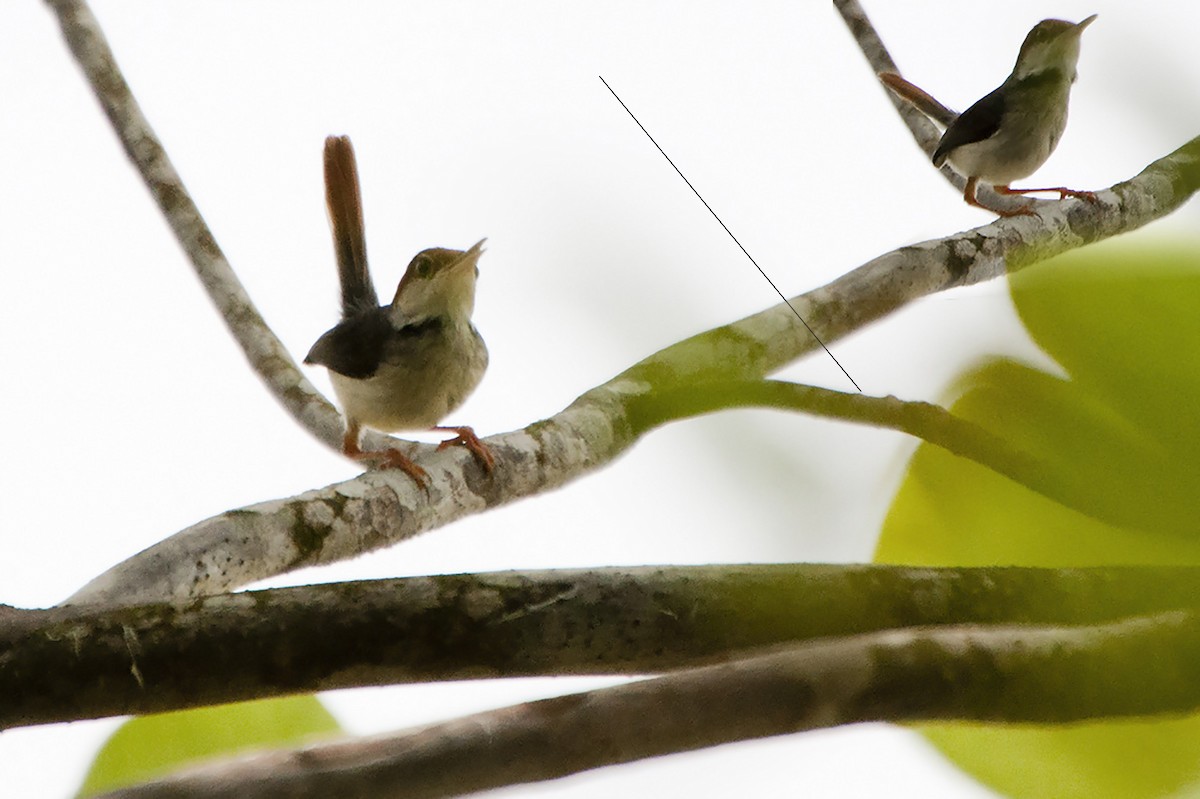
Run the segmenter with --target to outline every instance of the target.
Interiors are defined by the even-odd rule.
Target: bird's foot
[[[357,441],[358,431],[355,427],[352,434],[348,432],[343,442],[343,451],[346,456],[356,461],[363,462],[376,469],[400,469],[428,493],[430,480],[427,472],[398,449],[392,448],[374,451],[365,451],[360,448]]]
[[[438,446],[439,451],[450,446],[459,445],[466,447],[472,454],[486,473],[491,474],[495,466],[495,459],[490,449],[480,440],[471,427],[467,426],[454,427],[450,426],[438,426],[431,429],[436,431],[455,432],[457,437],[440,442]]]
[[[413,461],[397,449],[389,449],[373,452],[365,452],[359,460],[373,460],[378,462],[378,468],[385,469],[397,469],[402,471],[411,478],[422,488],[428,492],[431,481],[427,472]]]

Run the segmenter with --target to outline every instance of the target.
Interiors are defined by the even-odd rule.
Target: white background
[[[812,288],[889,249],[986,223],[989,215],[965,206],[913,146],[829,2],[479,3],[242,3],[209,2],[96,2],[96,11],[133,89],[225,251],[267,320],[298,357],[337,317],[337,288],[322,199],[320,152],[327,133],[350,133],[360,156],[370,254],[381,295],[389,296],[411,254],[427,246],[463,247],[487,235],[476,316],[493,363],[480,389],[452,419],[490,435],[554,414],[582,392],[662,346],[773,304],[774,294],[599,81],[611,84],[780,287],[790,295]],[[0,602],[29,607],[56,603],[109,565],[208,515],[352,477],[356,467],[316,443],[281,411],[243,362],[110,130],[41,3],[0,3],[0,326],[4,368]],[[612,467],[548,496],[492,512],[349,564],[292,575],[271,584],[461,571],[624,564],[865,560],[913,445],[902,436],[777,413],[738,411],[657,430]],[[1200,8],[1193,2],[971,2],[869,3],[867,10],[907,76],[960,110],[1002,81],[1029,26],[1045,16],[1101,18],[1086,32],[1067,136],[1036,181],[1094,188],[1126,178],[1200,132]],[[508,791],[506,796],[804,796],[988,797],[905,731],[868,725],[673,757]],[[937,400],[955,373],[987,352],[1039,357],[1013,318],[1002,282],[931,297],[832,347],[865,392]],[[561,679],[338,692],[326,701],[351,731],[385,730],[600,683]],[[114,720],[8,731],[0,736],[0,781],[10,797],[67,797]],[[849,385],[827,358],[814,356],[781,376],[841,388]],[[1196,229],[1200,208],[1195,202],[1150,234]]]

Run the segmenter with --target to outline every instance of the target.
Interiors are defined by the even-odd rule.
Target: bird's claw
[[[428,473],[399,450],[394,448],[374,451],[365,451],[359,448],[357,441],[357,428],[352,435],[347,434],[343,450],[344,454],[356,461],[366,463],[369,467],[379,469],[397,469],[404,472],[428,493],[430,481]]]
[[[412,460],[396,449],[389,449],[374,453],[364,453],[368,455],[379,455],[380,464],[379,469],[397,469],[402,471],[427,492],[431,481],[427,472]]]
[[[487,474],[492,474],[495,466],[495,459],[489,447],[480,440],[471,427],[467,426],[457,427],[440,426],[432,429],[442,431],[453,432],[457,435],[453,438],[440,442],[437,448],[440,451],[450,446],[460,445],[467,448]]]
[[[1084,190],[1062,189],[1058,189],[1060,196],[1060,200],[1071,197],[1085,200],[1092,203],[1098,202],[1098,198],[1095,192]]]

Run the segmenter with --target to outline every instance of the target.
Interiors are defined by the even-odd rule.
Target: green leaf
[[[1200,393],[1200,306],[1196,306],[1200,284],[1200,245],[1147,248],[1115,244],[1083,250],[1017,274],[1010,282],[1014,303],[1032,337],[1047,353],[1066,368],[1075,382],[1110,402],[1117,410],[1167,443],[1183,446],[1193,458],[1200,450],[1200,416],[1195,405]]]
[[[875,556],[880,562],[956,566],[988,565],[1073,566],[1113,564],[1200,564],[1200,272],[1200,246],[1124,246],[1088,247],[1021,272],[1009,280],[1014,302],[1033,339],[1062,366],[1065,378],[1007,360],[993,360],[972,370],[959,381],[954,411],[1041,457],[1049,465],[1046,481],[1069,489],[1071,508],[930,445],[918,447],[884,524]],[[1059,727],[946,724],[918,728],[960,767],[1000,792],[1016,797],[1161,797],[1200,794],[1200,716],[1170,720],[1131,720]]]
[[[1174,799],[1197,795],[1196,776],[1200,771],[1200,749],[1197,745],[1198,724],[1195,718],[1160,721],[1119,721],[1056,727],[1033,726],[1013,728],[978,725],[934,725],[919,728],[936,747],[982,782],[1007,796],[1064,799],[1075,797],[1126,799],[1169,796]]]
[[[329,736],[341,731],[338,723],[315,696],[298,696],[217,706],[134,718],[119,727],[101,749],[88,772],[78,796],[86,797],[161,776],[199,761],[252,749],[296,745],[320,736]]]

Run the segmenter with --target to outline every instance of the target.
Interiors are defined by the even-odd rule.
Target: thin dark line
[[[622,100],[602,76],[598,76],[604,85],[658,150],[745,255],[784,302],[793,312],[806,329],[861,394],[862,390],[817,334],[813,330],[781,291],[706,201]]]

